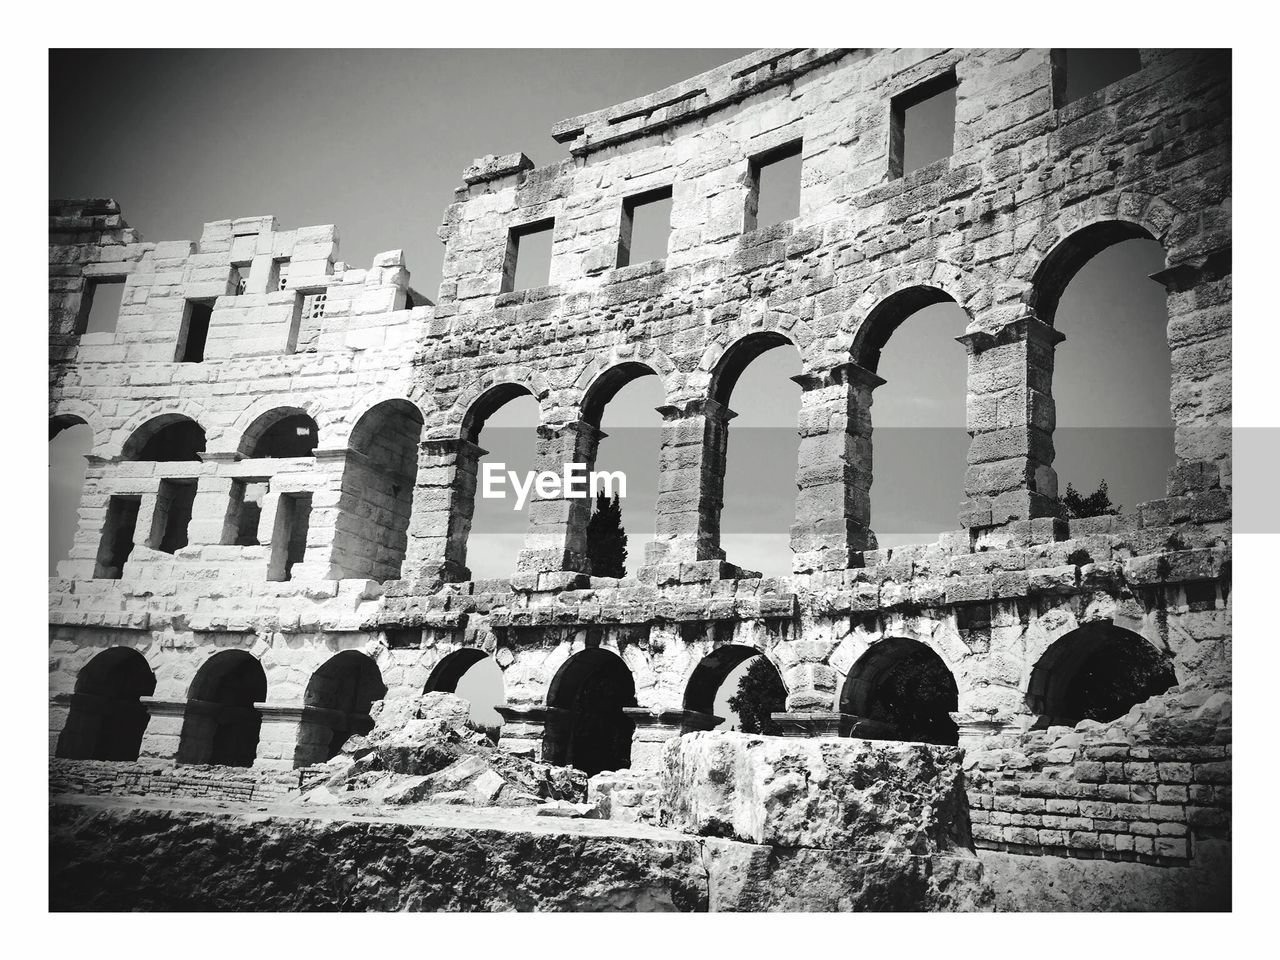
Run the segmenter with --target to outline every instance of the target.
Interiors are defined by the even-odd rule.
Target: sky
[[[274,213],[285,227],[337,223],[343,260],[361,266],[382,250],[404,248],[415,289],[435,299],[443,251],[435,232],[464,168],[477,156],[522,151],[541,165],[568,155],[549,135],[553,122],[659,89],[745,53],[737,50],[589,51],[250,51],[76,52],[51,54],[50,196],[112,196],[121,202],[126,220],[149,240],[196,239],[205,220]],[[1105,476],[1115,501],[1126,507],[1164,495],[1165,474],[1172,461],[1164,293],[1148,276],[1164,266],[1155,242],[1131,240],[1107,250],[1081,269],[1063,296],[1054,324],[1068,338],[1056,349],[1057,466],[1060,482],[1088,492]],[[874,395],[875,442],[872,523],[883,546],[932,541],[943,530],[956,528],[964,475],[965,350],[956,341],[968,319],[956,305],[940,303],[909,317],[884,348],[878,373],[887,381]],[[795,348],[781,346],[749,366],[734,389],[721,541],[731,562],[772,576],[791,569],[788,529],[794,516],[799,388],[789,378],[801,369]],[[630,487],[622,508],[633,572],[654,529],[661,394],[655,377],[626,386],[605,410],[597,469],[624,469]],[[70,541],[87,448],[87,427],[65,430],[50,444],[50,572]],[[513,571],[525,524],[505,501],[478,500],[467,561],[476,577],[502,577]],[[491,416],[480,438],[491,459],[522,471],[532,468],[536,403],[524,396]],[[949,151],[955,105],[944,96],[907,111],[905,167],[909,170]],[[785,162],[766,170],[759,224],[794,215],[798,178]],[[662,248],[668,205],[637,219],[631,262],[641,262]],[[1098,77],[1121,67],[1100,63]]]

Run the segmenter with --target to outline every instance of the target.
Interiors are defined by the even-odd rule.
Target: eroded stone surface
[[[970,850],[968,810],[963,791],[960,749],[930,745],[829,738],[791,739],[706,731],[670,741],[665,750],[660,815],[662,824],[703,836],[715,836],[789,848],[813,848],[921,854]]]

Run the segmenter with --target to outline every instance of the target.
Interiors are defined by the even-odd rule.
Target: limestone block
[[[765,737],[734,733],[702,732],[671,739],[664,750],[660,815],[662,824],[691,833],[787,847],[852,848],[923,854],[970,847],[970,830],[961,767],[963,750],[926,744],[830,738],[804,739]]]

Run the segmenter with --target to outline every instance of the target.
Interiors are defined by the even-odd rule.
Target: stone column
[[[719,541],[728,423],[736,414],[714,400],[700,398],[680,405],[667,405],[657,408],[663,417],[655,539],[646,546],[645,565],[695,562],[707,560],[723,561],[725,557]]]
[[[428,439],[420,443],[414,502],[409,528],[406,560],[401,575],[403,579],[420,584],[467,581],[472,576],[466,565],[466,549],[474,511],[479,461],[488,452],[475,444],[461,438]]]
[[[870,525],[870,490],[872,479],[872,391],[886,381],[851,361],[816,375],[804,374],[792,378],[803,390],[799,421],[800,443],[797,472],[796,520],[790,531],[795,573],[849,569],[853,554],[877,547]]]
[[[1051,387],[1054,347],[1065,338],[1030,312],[1010,322],[998,330],[969,332],[956,339],[968,349],[967,429],[971,437],[965,483],[966,502],[961,513],[961,524],[971,528],[998,526],[1008,522],[1052,515],[1057,489],[1052,438],[1055,416]]]
[[[1231,308],[1232,288],[1230,248],[1203,255],[1196,263],[1183,263],[1151,275],[1153,279],[1165,285],[1168,296],[1168,340],[1171,353],[1172,381],[1171,404],[1174,427],[1174,451],[1178,462],[1170,474],[1168,495],[1181,496],[1216,490],[1231,490],[1232,448]]]
[[[318,738],[308,721],[314,718],[308,716],[308,709],[300,704],[262,702],[254,704],[261,717],[258,744],[253,767],[257,769],[292,769],[295,765],[295,756],[301,744],[310,762],[317,762],[326,758],[310,759],[315,750],[306,750],[317,746],[315,742]],[[321,737],[332,732],[328,727],[324,727]],[[341,714],[337,711],[323,711],[327,713]],[[304,732],[311,735],[304,737]]]
[[[794,738],[830,737],[840,736],[849,724],[847,715],[830,711],[788,711],[771,713],[771,718],[778,728],[777,735]]]
[[[199,477],[188,529],[188,544],[192,546],[215,545],[221,544],[232,484],[232,477],[206,474]],[[200,455],[203,462],[221,465],[234,463],[239,457],[233,453],[213,454],[205,453]]]
[[[528,504],[528,528],[525,545],[518,556],[517,569],[518,573],[538,573],[562,571],[589,572],[587,553],[587,527],[593,506],[584,474],[581,487],[582,497],[565,498],[563,489],[555,496],[541,497],[533,487]],[[605,435],[597,427],[583,421],[576,421],[560,426],[539,425],[535,470],[540,473],[545,471],[563,477],[566,464],[583,464],[588,473],[594,466],[599,442]]]
[[[722,722],[722,718],[710,714],[680,709],[652,709],[645,707],[624,707],[623,712],[634,724],[631,749],[630,770],[645,772],[656,772],[662,768],[662,753],[666,743],[670,740],[692,731],[710,729]]]
[[[543,743],[548,723],[554,724],[557,719],[568,716],[571,712],[558,708],[533,705],[527,706],[510,705],[494,707],[504,721],[499,742],[501,748],[515,754],[541,761],[543,754]]]
[[[148,697],[140,697],[140,702],[148,711],[150,718],[142,739],[139,758],[161,758],[172,759],[177,757],[186,713],[187,701]]]

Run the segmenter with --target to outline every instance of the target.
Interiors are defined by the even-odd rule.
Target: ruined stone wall
[[[553,681],[572,656],[591,646],[617,653],[636,682],[632,765],[651,767],[663,741],[705,721],[684,709],[690,677],[706,655],[730,642],[763,652],[780,670],[795,731],[834,733],[846,684],[861,657],[886,638],[916,640],[938,655],[956,681],[961,745],[986,752],[970,789],[976,836],[1018,851],[1093,856],[1114,829],[1045,818],[1125,819],[1025,785],[1023,758],[1063,765],[1063,780],[1083,784],[1099,744],[1056,747],[1032,727],[1031,674],[1051,645],[1082,626],[1109,624],[1144,639],[1170,663],[1182,690],[1230,689],[1230,62],[1221,52],[1143,50],[1141,70],[1071,104],[1058,105],[1061,63],[1051,50],[762,51],[653,95],[556,125],[569,158],[537,168],[522,154],[484,158],[469,168],[441,227],[445,273],[435,305],[413,293],[399,253],[380,254],[366,270],[338,261],[334,227],[282,230],[272,218],[214,221],[196,242],[143,242],[110,200],[58,201],[50,211],[50,414],[54,428],[84,421],[95,433],[75,544],[50,585],[51,746],[75,703],[77,679],[96,654],[118,645],[139,651],[155,676],[142,755],[175,757],[192,680],[216,650],[246,650],[266,673],[258,764],[291,765],[311,675],[339,650],[361,650],[375,663],[391,697],[417,695],[449,653],[475,648],[502,667],[509,710],[503,743],[540,749]],[[1167,495],[1119,517],[1053,520],[1053,309],[1073,270],[1108,244],[1142,235],[1166,250],[1175,452]],[[511,397],[531,393],[541,409],[540,460],[592,459],[600,409],[631,377],[656,373],[665,393],[657,531],[639,574],[620,581],[589,576],[581,550],[585,517],[566,500],[535,501],[526,545],[509,580],[473,581],[465,550],[484,420]],[[871,458],[878,348],[911,311],[949,299],[967,311],[969,462],[957,528],[922,546],[876,549]],[[720,548],[718,512],[733,380],[759,350],[783,343],[797,347],[803,367],[793,577],[766,579],[738,569]],[[903,176],[894,162],[893,102],[953,71],[957,101],[953,155]],[[752,230],[752,159],[801,140],[800,216]],[[672,228],[665,259],[617,267],[625,199],[664,186],[672,188]],[[314,457],[248,458],[244,440],[263,416],[284,409],[310,414],[319,429]],[[161,478],[198,480],[188,545],[171,554],[147,546]],[[313,495],[306,553],[288,581],[269,580],[277,504],[290,492]],[[127,458],[131,439],[178,415],[205,428],[206,450],[197,461],[157,463]],[[140,497],[136,543],[119,580],[94,576],[110,496]],[[507,290],[513,229],[554,220],[549,286]],[[256,547],[223,542],[232,480],[269,479]],[[126,293],[116,333],[80,335],[85,294],[95,280],[124,276]],[[1113,772],[1137,804],[1149,789],[1187,788],[1183,818],[1135,815],[1132,822],[1190,824],[1196,781],[1150,780],[1142,757]],[[174,362],[188,300],[214,298],[204,362]],[[410,427],[382,432],[417,470],[361,445],[356,430],[363,417]],[[1007,810],[1013,786],[1037,808]],[[318,291],[327,294],[322,317],[304,305]],[[1036,824],[1000,820],[1003,813],[1040,817]]]

